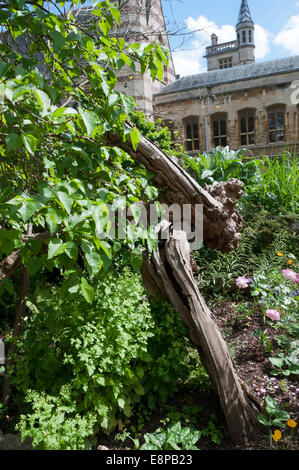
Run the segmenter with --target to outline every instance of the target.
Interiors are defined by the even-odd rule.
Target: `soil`
[[[233,302],[226,301],[222,305],[212,308],[214,318],[226,341],[240,377],[247,383],[258,396],[264,398],[268,395],[276,400],[280,408],[286,410],[292,419],[299,423],[298,403],[299,383],[295,375],[287,377],[275,377],[270,374],[273,368],[269,359],[274,353],[267,353],[257,337],[253,335],[255,330],[264,329],[262,312],[256,311],[245,319],[237,320],[238,316]],[[294,429],[286,428],[283,432],[283,439],[277,443],[273,442],[270,448],[270,431],[262,426],[261,431],[256,437],[255,441],[243,446],[237,446],[233,444],[227,432],[224,422],[224,418],[218,402],[217,394],[212,390],[203,390],[199,387],[191,388],[182,384],[179,394],[167,404],[183,414],[183,405],[199,406],[201,410],[196,422],[196,427],[200,429],[206,427],[212,415],[216,425],[221,431],[221,443],[213,443],[210,437],[201,438],[196,446],[202,450],[299,450],[298,426]],[[107,436],[101,433],[98,437],[98,443],[96,447],[102,450],[102,445],[108,450],[115,450],[134,449],[134,445],[130,439],[121,442],[114,439],[119,430]],[[145,423],[139,437],[140,443],[144,442],[142,435],[154,431],[161,426],[160,420],[165,418],[168,410],[160,409],[151,415],[151,420]],[[267,335],[274,344],[277,331],[267,325]],[[132,418],[129,427],[136,424]]]

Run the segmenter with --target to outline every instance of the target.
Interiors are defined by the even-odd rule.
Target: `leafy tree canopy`
[[[107,204],[116,209],[126,203],[132,205],[145,198],[155,199],[157,192],[150,184],[151,174],[133,161],[130,155],[120,148],[107,145],[106,134],[110,132],[120,135],[124,141],[129,139],[134,149],[139,143],[139,133],[136,127],[129,127],[126,123],[134,107],[133,99],[116,90],[117,74],[124,66],[144,73],[149,70],[153,79],[162,79],[164,64],[167,64],[167,51],[158,44],[128,44],[120,37],[112,33],[120,22],[120,13],[116,5],[107,0],[94,3],[87,16],[84,8],[89,2],[75,0],[71,2],[11,0],[0,3],[0,22],[2,26],[0,52],[0,266],[12,253],[16,253],[32,275],[44,266],[51,271],[55,267],[60,269],[69,285],[70,292],[80,290],[87,301],[91,303],[93,299],[93,289],[88,281],[100,270],[108,269],[116,252],[122,247],[129,251],[133,265],[138,268],[142,246],[150,237],[149,233],[136,228],[127,222],[126,239],[121,244],[111,239],[109,231],[111,225]],[[9,289],[8,275],[0,287]]]

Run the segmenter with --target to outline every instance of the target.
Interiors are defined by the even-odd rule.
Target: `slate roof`
[[[299,56],[292,57],[246,65],[239,66],[221,70],[217,70],[183,77],[164,87],[157,95],[161,95],[194,89],[206,86],[214,86],[243,80],[247,80],[289,72],[299,71]]]
[[[247,0],[242,0],[238,20],[238,24],[245,22],[253,22]]]

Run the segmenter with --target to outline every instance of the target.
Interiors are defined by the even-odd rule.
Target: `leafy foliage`
[[[72,295],[68,293],[66,286],[37,288],[34,297],[35,303],[28,302],[31,313],[26,322],[26,329],[18,350],[20,358],[16,363],[16,370],[12,381],[18,393],[19,406],[23,411],[19,426],[23,438],[31,436],[35,447],[46,449],[83,449],[91,446],[93,434],[100,428],[108,433],[119,421],[130,417],[134,407],[145,393],[151,407],[160,399],[164,401],[175,392],[177,379],[187,373],[185,368],[180,364],[184,357],[184,327],[172,308],[162,307],[159,315],[150,308],[139,276],[125,268],[119,273],[112,272],[103,279],[95,278],[92,284],[94,291],[93,305],[89,307],[80,294]],[[22,404],[25,395],[27,410]]]
[[[245,185],[245,190],[244,195],[240,204],[240,209],[249,202],[263,209],[269,210],[273,213],[278,213],[283,209],[289,211],[298,211],[299,197],[298,182],[299,172],[298,158],[286,152],[280,156],[270,157],[264,155],[259,158],[253,158],[244,155],[245,150],[233,151],[227,147],[225,148],[216,147],[210,155],[186,156],[182,159],[183,166],[188,169],[197,180],[201,186],[212,183],[216,181],[226,181],[231,178],[236,178],[242,181]]]
[[[142,445],[140,449],[143,450],[199,450],[195,445],[201,436],[201,432],[190,426],[182,427],[180,422],[178,422],[165,429],[159,428],[153,433],[148,433],[144,435],[145,440],[145,444]]]
[[[19,248],[22,262],[37,272],[43,266],[50,270],[56,267],[71,279],[76,279],[73,289],[78,287],[87,302],[92,303],[93,293],[89,281],[101,269],[107,270],[114,255],[113,242],[109,234],[111,226],[107,204],[115,209],[126,204],[132,205],[141,199],[155,198],[156,193],[149,183],[150,174],[139,165],[135,165],[130,156],[122,150],[107,143],[107,134],[112,131],[124,140],[130,140],[134,148],[139,144],[139,134],[136,127],[131,128],[126,123],[134,105],[133,99],[115,90],[117,73],[126,65],[134,71],[139,67],[142,73],[149,69],[153,79],[160,78],[167,60],[167,52],[158,43],[142,47],[138,44],[127,45],[123,39],[111,36],[112,28],[119,23],[119,12],[109,0],[94,4],[94,9],[89,11],[89,22],[80,22],[80,9],[86,2],[74,2],[75,10],[67,10],[67,1],[52,2],[48,10],[45,2],[17,2],[10,0],[1,10],[0,22],[6,32],[0,47],[0,112],[1,116],[0,149],[2,159],[0,175],[0,259]],[[149,235],[127,222],[126,240],[122,243],[124,248],[132,251],[136,243],[144,244]],[[46,248],[39,242],[31,242],[24,238],[29,231],[49,233]],[[80,256],[84,258],[83,269],[77,269]]]
[[[170,152],[172,144],[171,133],[165,125],[164,127],[161,119],[154,120],[155,122],[150,121],[142,112],[136,111],[130,114],[131,120],[136,126],[139,131],[146,137],[154,143],[158,145],[165,153]]]

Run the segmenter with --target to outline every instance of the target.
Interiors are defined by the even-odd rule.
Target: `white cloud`
[[[255,26],[255,46],[256,44],[255,53],[255,57],[258,59],[263,59],[270,51],[270,33],[266,29],[261,26],[257,24]]]
[[[211,34],[214,33],[218,36],[218,42],[220,43],[232,41],[236,39],[236,35],[235,26],[229,25],[218,26],[214,21],[210,21],[207,17],[201,15],[197,18],[189,17],[184,21],[189,32],[194,31],[194,38],[190,45],[190,49],[173,52],[173,56],[176,72],[182,76],[186,75],[199,73],[206,70],[206,59],[203,59],[206,47],[211,44]],[[270,50],[270,33],[260,25],[255,25],[256,58],[263,58]]]
[[[299,35],[299,14],[292,16],[291,17],[283,28],[274,39],[274,42],[293,54],[299,54],[299,43],[298,39]]]

